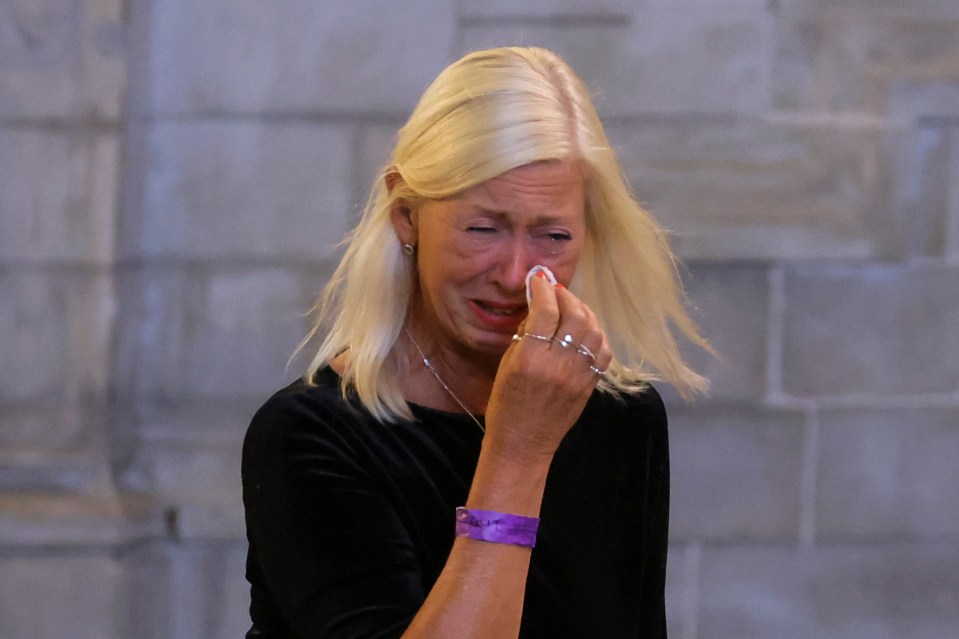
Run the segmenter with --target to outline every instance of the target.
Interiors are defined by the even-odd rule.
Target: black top
[[[251,628],[246,638],[388,638],[402,635],[432,587],[446,561],[454,539],[454,510],[465,503],[477,462],[483,434],[469,417],[413,405],[413,421],[382,424],[355,402],[341,399],[337,374],[327,367],[317,374],[318,386],[309,387],[299,380],[276,394],[255,414],[244,441],[242,475],[248,541],[247,578],[251,584]],[[664,592],[668,519],[669,475],[666,415],[659,395],[652,389],[619,399],[595,391],[581,416],[560,445],[549,472],[541,509],[541,525],[531,559],[520,636],[524,638],[665,638]]]

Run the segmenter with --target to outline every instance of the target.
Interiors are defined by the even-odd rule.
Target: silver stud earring
[[[415,250],[413,245],[407,243],[403,243],[405,244],[402,244],[402,249],[405,254],[409,255],[413,255]]]

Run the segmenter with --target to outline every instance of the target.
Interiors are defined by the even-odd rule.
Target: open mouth
[[[527,309],[526,305],[510,306],[493,306],[478,300],[473,300],[476,305],[486,312],[497,316],[510,317],[525,313]]]

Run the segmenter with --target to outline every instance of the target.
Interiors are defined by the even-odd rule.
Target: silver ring
[[[606,371],[602,370],[595,366],[591,364],[590,363],[589,368],[592,372],[600,377],[606,378],[605,377],[605,375]]]
[[[581,343],[576,347],[577,352],[589,358],[595,362],[596,358],[594,354],[588,347]]]
[[[572,345],[575,341],[571,334],[566,334],[565,336],[557,340],[564,349],[565,349]]]
[[[552,338],[541,335],[535,334],[528,332],[524,332],[522,337],[529,337],[540,341],[551,342]]]

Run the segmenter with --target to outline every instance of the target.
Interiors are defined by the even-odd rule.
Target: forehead
[[[479,207],[495,213],[538,214],[582,214],[584,194],[583,176],[579,165],[571,160],[553,160],[530,164],[515,168],[465,191],[458,199],[469,205]]]

